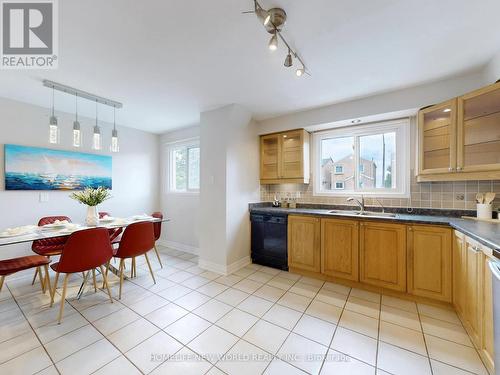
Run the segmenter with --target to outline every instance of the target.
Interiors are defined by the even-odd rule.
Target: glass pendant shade
[[[119,146],[118,133],[116,129],[113,129],[112,133],[111,144],[111,152],[119,152]]]
[[[81,145],[81,133],[80,124],[78,121],[74,121],[73,126],[73,146],[76,147],[80,147]]]
[[[59,142],[59,133],[58,122],[56,117],[52,115],[50,118],[49,123],[49,143],[54,144],[58,144]]]
[[[96,125],[94,128],[93,135],[92,149],[97,150],[101,150],[101,137],[100,130],[99,126]]]

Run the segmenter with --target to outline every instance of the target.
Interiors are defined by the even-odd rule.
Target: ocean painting
[[[82,190],[87,187],[97,187],[101,186],[110,189],[112,188],[112,156],[107,156],[76,152],[6,144],[5,149],[5,190]]]

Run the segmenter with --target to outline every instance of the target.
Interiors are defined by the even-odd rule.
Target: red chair
[[[153,223],[154,231],[154,241],[155,239],[154,250],[155,252],[161,267],[162,269],[163,267],[159,253],[156,246],[156,240],[157,242],[161,235],[161,231],[162,223],[161,221],[159,222],[155,222]],[[151,216],[155,218],[157,218],[161,220],[163,219],[163,214],[160,212],[153,212]]]
[[[122,233],[122,228],[118,228],[114,229],[110,229],[108,230],[110,235],[110,240],[112,244],[113,245],[119,243],[121,239],[122,238],[118,236]],[[112,216],[107,212],[99,212],[99,219],[101,219],[107,216]]]
[[[51,238],[38,240],[33,241],[32,246],[32,251],[37,254],[46,257],[50,259],[51,256],[55,256],[60,255],[68,238],[69,237],[55,237]],[[43,217],[39,220],[38,225],[39,227],[48,224],[52,224],[57,220],[62,221],[66,221],[71,222],[70,218],[66,216],[50,216],[48,217]],[[37,267],[33,278],[32,285],[33,285],[39,272]]]
[[[44,282],[40,276],[42,291],[44,294],[47,289],[47,285],[50,294],[51,292],[50,281],[48,274],[48,265],[50,261],[47,257],[39,255],[30,255],[32,256],[27,256],[16,258],[1,260],[0,263],[0,292],[3,286],[5,277],[11,274],[24,270],[36,267],[41,276],[41,267],[43,266],[45,270]]]
[[[107,264],[113,255],[113,250],[109,238],[109,232],[104,228],[93,228],[75,232],[70,235],[65,245],[58,263],[51,265],[51,267],[56,273],[54,285],[51,297],[51,306],[53,305],[55,293],[60,273],[65,273],[61,303],[58,321],[59,324],[62,318],[66,293],[68,277],[73,273],[78,273],[93,270],[100,268],[103,279],[103,284],[106,288],[112,304],[113,302],[103,265]],[[87,272],[84,279],[85,284],[89,272]],[[95,273],[94,276],[94,287],[96,286],[95,281]]]
[[[118,248],[115,251],[114,257],[119,258],[120,259],[119,270],[120,283],[119,290],[119,299],[121,299],[122,286],[123,282],[125,259],[132,259],[134,265],[137,256],[144,255],[154,283],[156,283],[149,259],[146,253],[154,247],[154,234],[153,223],[149,222],[138,222],[128,225],[123,232],[121,241]],[[107,272],[109,268],[109,263],[106,271]]]

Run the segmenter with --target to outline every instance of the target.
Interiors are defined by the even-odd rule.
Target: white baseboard
[[[157,242],[159,245],[170,248],[176,250],[185,252],[197,255],[199,254],[199,248],[188,245],[173,241],[160,239]]]
[[[199,259],[199,267],[209,271],[221,274],[226,275],[233,273],[251,263],[250,255],[228,265],[223,265],[209,261],[201,259]]]

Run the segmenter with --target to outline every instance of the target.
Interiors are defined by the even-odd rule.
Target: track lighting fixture
[[[293,61],[291,52],[290,49],[286,57],[284,64],[285,67],[289,67],[293,66]]]
[[[51,115],[49,119],[49,143],[54,144],[60,143],[59,142],[59,135],[58,120],[56,116],[55,117],[54,100],[55,90],[53,85],[52,87],[52,110]]]
[[[304,63],[298,53],[292,49],[282,33],[282,29],[286,21],[287,17],[286,12],[280,8],[274,8],[267,10],[262,7],[257,0],[254,0],[254,11],[244,12],[245,13],[255,13],[259,20],[264,26],[266,29],[272,36],[268,44],[269,51],[276,51],[278,48],[278,39],[280,39],[287,48],[288,52],[284,62],[284,67],[289,67],[293,66],[293,58],[295,57],[300,63],[302,67],[296,70],[296,76],[300,77],[305,74],[309,74]]]
[[[278,46],[278,45],[277,30],[271,38],[269,42],[268,46],[271,51],[273,51],[277,50]]]
[[[80,147],[81,145],[81,133],[80,124],[78,120],[78,94],[76,94],[75,97],[75,120],[73,124],[73,146],[76,147]]]

